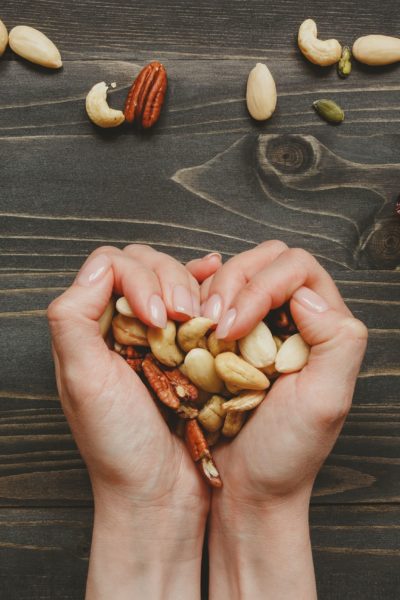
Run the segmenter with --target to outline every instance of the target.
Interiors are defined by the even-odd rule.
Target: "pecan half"
[[[167,87],[167,76],[166,71],[163,65],[156,60],[144,67],[135,80],[128,94],[125,105],[124,112],[126,121],[130,123],[137,121],[141,124],[143,128],[150,128],[156,123],[160,115]]]
[[[154,391],[161,402],[174,410],[178,409],[180,405],[180,401],[174,391],[174,389],[171,383],[164,373],[156,363],[152,355],[148,354],[144,359],[142,363],[142,369],[149,385]]]
[[[141,358],[126,358],[126,363],[138,374],[142,372],[142,365],[143,359]]]
[[[181,399],[189,402],[196,403],[198,399],[199,394],[197,389],[183,373],[177,368],[171,370],[163,369],[165,374],[168,378],[172,385],[177,396]]]
[[[216,487],[222,487],[222,481],[214,462],[206,440],[202,431],[197,421],[193,419],[186,422],[185,431],[185,441],[194,462],[199,465],[201,472],[211,486]]]

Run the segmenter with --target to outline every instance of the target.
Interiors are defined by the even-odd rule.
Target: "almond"
[[[9,38],[9,45],[15,53],[29,61],[48,68],[58,69],[62,66],[62,62],[60,52],[52,41],[44,34],[38,30],[28,26],[16,26],[10,31]]]
[[[299,371],[307,364],[310,352],[310,348],[302,338],[300,334],[296,334],[291,336],[284,341],[277,354],[275,362],[275,367],[278,372],[283,373],[290,373]]]
[[[7,29],[2,21],[0,19],[0,56],[2,56],[7,46],[8,42],[8,33]]]

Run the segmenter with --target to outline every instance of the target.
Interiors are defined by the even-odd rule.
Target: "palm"
[[[329,450],[321,447],[317,428],[313,414],[313,398],[315,394],[315,383],[305,368],[302,372],[282,377],[276,382],[264,401],[250,418],[240,433],[231,443],[227,443],[216,452],[216,462],[222,473],[225,489],[236,496],[252,499],[258,494],[262,498],[287,494],[294,490],[300,482],[313,477]]]
[[[130,493],[132,489],[140,489],[140,500],[150,500],[166,496],[170,493],[195,496],[203,501],[207,500],[207,489],[196,471],[183,442],[171,433],[154,401],[146,388],[137,375],[132,371],[121,357],[110,351],[103,361],[97,361],[91,379],[85,378],[79,382],[79,395],[87,399],[80,409],[91,413],[80,419],[79,427],[75,429],[72,414],[70,420],[78,446],[85,449],[82,455],[98,478]],[[90,446],[79,442],[91,439]]]

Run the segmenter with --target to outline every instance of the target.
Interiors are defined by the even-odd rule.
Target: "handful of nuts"
[[[222,481],[209,449],[220,440],[232,438],[237,435],[251,412],[266,399],[267,391],[280,374],[300,371],[307,363],[310,349],[298,333],[287,306],[271,311],[264,322],[260,322],[250,333],[236,342],[220,340],[215,337],[213,321],[204,317],[197,317],[179,324],[169,320],[165,329],[149,328],[135,317],[126,299],[122,297],[115,303],[111,300],[99,322],[103,337],[111,336],[114,349],[139,376],[147,386],[155,401],[170,410],[162,412],[168,425],[178,435],[184,438],[192,458],[209,484],[215,487],[222,487]]]

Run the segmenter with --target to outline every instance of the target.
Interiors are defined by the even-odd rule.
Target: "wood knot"
[[[396,216],[381,222],[377,225],[375,231],[370,235],[366,249],[370,264],[381,269],[393,269],[400,265],[400,225],[399,218]]]
[[[283,135],[269,139],[265,147],[265,157],[274,168],[283,173],[295,174],[304,172],[310,169],[314,162],[314,152],[310,143],[299,135]]]

